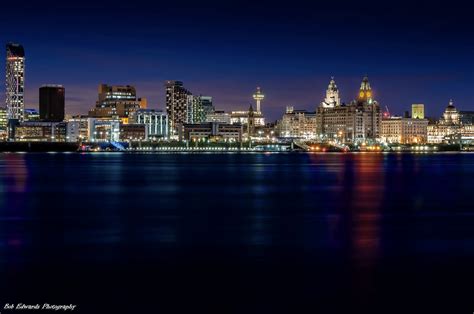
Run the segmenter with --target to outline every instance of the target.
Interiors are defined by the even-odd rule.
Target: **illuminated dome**
[[[453,100],[450,100],[448,105],[445,110],[443,116],[443,124],[447,124],[450,125],[455,124],[455,125],[460,123],[460,118],[459,113],[455,106],[454,105]]]

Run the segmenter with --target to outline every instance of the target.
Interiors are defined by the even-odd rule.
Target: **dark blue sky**
[[[469,7],[461,2],[411,1],[337,1],[313,2],[289,1],[279,5],[275,2],[197,1],[191,3],[184,1],[147,3],[139,0],[126,4],[105,0],[93,2],[79,1],[72,4],[50,1],[39,4],[2,4],[2,10],[19,10],[18,15],[1,14],[0,25],[2,42],[15,41],[24,45],[27,54],[26,101],[28,107],[37,107],[39,86],[46,83],[65,84],[67,97],[66,110],[70,113],[85,113],[96,101],[98,83],[136,85],[139,96],[147,97],[151,108],[164,108],[164,81],[168,79],[182,80],[193,93],[213,96],[217,109],[242,109],[248,107],[255,87],[260,85],[266,94],[263,110],[272,119],[278,118],[288,105],[313,110],[323,98],[330,76],[335,76],[344,102],[355,98],[363,74],[368,74],[377,99],[393,113],[400,114],[414,103],[425,103],[428,115],[439,116],[451,97],[459,109],[474,110],[474,66],[473,17]]]

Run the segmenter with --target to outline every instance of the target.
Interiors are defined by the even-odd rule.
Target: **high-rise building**
[[[423,119],[425,118],[424,109],[424,104],[412,104],[412,118],[415,119]]]
[[[89,111],[89,116],[97,118],[108,118],[113,119],[120,118],[124,123],[128,123],[128,120],[134,112],[140,109],[146,109],[147,105],[147,100],[144,98],[137,98],[135,87],[128,85],[124,86],[118,85],[109,86],[111,85],[101,84],[98,89],[98,100],[95,107]]]
[[[166,110],[168,115],[169,121],[170,131],[170,135],[178,135],[180,127],[188,121],[188,96],[192,95],[191,92],[184,88],[183,83],[179,81],[166,81],[165,85],[166,91]]]
[[[63,121],[65,113],[65,88],[61,85],[45,85],[39,88],[39,103],[40,119],[44,121]]]
[[[331,108],[342,105],[341,104],[338,88],[334,79],[332,76],[326,92],[326,96],[324,100],[321,104],[324,107]]]
[[[201,101],[201,105],[203,109],[203,121],[204,123],[207,119],[207,116],[210,114],[214,113],[215,109],[213,103],[212,97],[210,96],[203,96],[201,95],[200,97]]]
[[[0,107],[0,140],[5,139],[5,138],[7,134],[7,111],[6,107]]]
[[[15,43],[8,43],[6,46],[6,99],[7,115],[8,119],[12,119],[20,121],[23,121],[24,109],[25,66],[25,54],[23,46]]]
[[[317,109],[316,114],[316,126],[318,135],[321,139],[334,140],[338,140],[342,142],[357,143],[363,143],[367,141],[376,141],[380,136],[380,126],[381,116],[380,105],[373,98],[372,90],[369,82],[368,77],[364,77],[360,87],[357,100],[352,101],[349,105],[341,105],[332,107],[327,105],[326,102],[322,102]]]

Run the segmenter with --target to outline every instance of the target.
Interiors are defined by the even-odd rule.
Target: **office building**
[[[0,140],[5,140],[7,136],[7,127],[8,123],[7,115],[7,111],[6,107],[0,107]]]
[[[305,110],[294,110],[294,106],[287,106],[286,112],[283,116],[277,123],[276,128],[276,132],[278,136],[288,138],[294,138],[311,139],[316,138],[316,112],[309,112]]]
[[[427,136],[428,119],[413,118],[395,117],[391,117],[382,119],[381,124],[381,140],[386,143],[411,144],[421,144],[426,143],[428,139]]]
[[[124,123],[128,123],[129,119],[134,112],[140,109],[147,109],[147,102],[146,98],[137,98],[135,87],[128,85],[124,86],[120,85],[114,85],[112,86],[104,84],[100,84],[98,90],[98,99],[95,107],[88,112],[90,117],[98,118],[119,119]]]
[[[210,114],[214,113],[215,109],[213,104],[213,100],[211,96],[202,96],[201,94],[200,98],[201,106],[202,106],[203,116],[202,121],[205,122],[207,121],[207,116]]]
[[[15,126],[14,135],[15,141],[24,141],[47,142],[66,142],[67,130],[67,122],[29,121],[27,122],[22,122]]]
[[[77,115],[72,117],[67,120],[68,124],[67,127],[67,135],[66,137],[68,142],[81,142],[88,141],[88,121],[89,117],[84,115]]]
[[[336,82],[332,79],[326,92],[326,99],[318,107],[316,113],[316,125],[318,137],[322,140],[335,140],[346,143],[352,143],[357,144],[377,141],[380,137],[380,125],[382,116],[379,103],[374,100],[371,86],[368,77],[364,77],[359,90],[358,98],[347,105],[343,104],[337,105],[340,102],[336,96],[334,87]]]
[[[132,142],[135,141],[143,141],[147,139],[148,137],[146,124],[120,124],[120,133],[119,137],[120,141]]]
[[[230,124],[231,122],[231,114],[221,110],[217,110],[212,113],[208,113],[206,116],[206,118],[205,122],[217,122],[226,124]]]
[[[412,113],[411,117],[414,119],[425,119],[424,106],[424,104],[412,104]]]
[[[242,137],[243,129],[242,125],[238,125],[224,124],[216,122],[208,122],[210,123],[190,124],[184,124],[182,130],[179,134],[179,140],[197,141],[204,140],[216,142],[242,142]]]
[[[65,88],[61,85],[45,85],[39,88],[39,105],[40,119],[44,121],[63,121],[65,114]]]
[[[116,142],[120,140],[120,126],[121,120],[112,118],[108,119],[102,118],[88,118],[88,132],[87,136],[90,142]]]
[[[7,118],[16,120],[23,121],[24,115],[24,99],[25,77],[25,54],[23,46],[15,43],[8,43],[6,46],[6,96]]]
[[[178,135],[181,126],[188,121],[188,107],[189,101],[188,96],[192,95],[191,92],[184,88],[183,83],[179,81],[168,81],[165,83],[166,93],[166,111],[168,116],[169,122],[170,132],[170,136]]]
[[[160,110],[150,109],[141,109],[135,112],[133,122],[138,124],[142,124],[146,126],[147,132],[147,140],[168,139],[169,133],[169,124],[168,117],[166,113]]]

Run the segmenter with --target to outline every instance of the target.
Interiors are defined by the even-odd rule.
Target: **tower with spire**
[[[342,105],[341,104],[338,88],[334,79],[332,76],[326,92],[326,96],[324,102],[322,103],[323,107],[330,108],[331,108]]]

